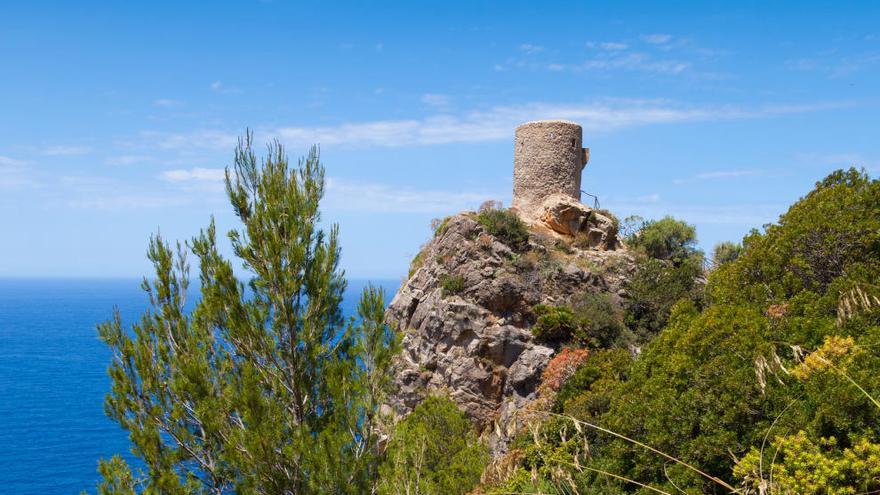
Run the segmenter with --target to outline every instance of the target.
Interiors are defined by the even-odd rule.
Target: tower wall
[[[588,158],[588,150],[582,147],[582,127],[572,122],[553,120],[527,122],[516,128],[515,137],[513,206],[526,218],[535,217],[545,199],[552,194],[561,193],[580,201],[581,181],[581,174]]]

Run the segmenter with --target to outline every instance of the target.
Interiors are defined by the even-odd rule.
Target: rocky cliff
[[[530,330],[536,321],[535,306],[568,304],[586,292],[607,293],[616,299],[624,296],[622,284],[632,267],[632,259],[617,238],[616,221],[569,198],[559,195],[547,199],[540,216],[526,219],[526,236],[514,242],[485,221],[486,213],[466,212],[447,218],[413,261],[410,274],[388,307],[386,318],[404,333],[403,351],[395,367],[397,390],[389,405],[399,415],[405,415],[430,393],[444,393],[454,400],[483,432],[495,454],[503,453],[516,426],[513,412],[534,400],[543,369],[563,343],[538,342]]]

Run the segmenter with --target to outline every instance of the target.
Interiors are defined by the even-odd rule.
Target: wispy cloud
[[[520,51],[521,51],[528,55],[531,55],[543,52],[545,48],[542,46],[528,43],[524,43],[519,46]]]
[[[160,174],[160,178],[166,182],[179,183],[211,183],[222,182],[225,178],[225,170],[221,168],[203,168],[197,167],[188,170],[180,169],[164,171]]]
[[[751,169],[749,170],[725,170],[709,171],[696,174],[690,178],[684,179],[679,178],[672,181],[675,184],[683,184],[695,181],[704,181],[730,179],[760,176],[765,174],[765,172],[760,170]]]
[[[827,54],[811,58],[799,58],[787,60],[784,65],[787,69],[795,71],[810,71],[822,74],[831,79],[843,78],[868,69],[880,64],[880,53],[876,52],[867,52],[869,53],[856,54],[840,57]]]
[[[698,179],[705,180],[721,179],[743,177],[748,177],[761,175],[763,173],[758,170],[730,170],[726,171],[716,171],[701,173],[694,176]]]
[[[780,115],[806,113],[849,106],[847,102],[836,102],[795,105],[769,105],[750,107],[731,105],[688,105],[667,100],[608,99],[585,103],[532,103],[491,107],[487,109],[455,113],[441,112],[421,118],[352,122],[314,126],[256,127],[257,142],[275,138],[291,146],[303,147],[317,143],[326,146],[354,148],[420,146],[455,143],[471,143],[509,140],[513,129],[523,122],[539,119],[561,119],[577,121],[590,134],[609,133],[640,126],[677,124],[766,118]],[[231,151],[237,144],[240,131],[213,129],[200,129],[176,133],[145,131],[140,134],[140,145],[181,155],[180,163],[196,163],[209,151]]]
[[[347,178],[327,177],[326,182],[326,193],[321,207],[329,211],[346,211],[368,213],[424,213],[441,214],[475,208],[484,201],[504,197],[505,193],[501,191],[454,191],[423,189],[377,183],[367,183]],[[224,168],[193,168],[165,171],[158,178],[185,188],[198,188],[215,193],[222,193],[225,174]]]
[[[441,214],[475,208],[484,201],[505,196],[499,191],[480,191],[466,192],[460,191],[426,190],[380,184],[372,184],[337,178],[328,178],[326,196],[322,205],[329,211],[351,211],[373,213],[420,213]]]
[[[0,156],[0,166],[13,167],[23,167],[27,163],[26,161],[4,156]]]
[[[424,94],[421,98],[422,102],[428,105],[440,108],[446,108],[452,103],[453,99],[450,95],[433,93]]]
[[[613,51],[618,51],[627,49],[628,45],[624,43],[614,42],[604,42],[599,44],[599,47],[604,50]]]
[[[89,147],[85,146],[50,146],[43,150],[42,153],[47,156],[71,156],[88,154],[93,150]]]
[[[659,74],[674,75],[680,74],[692,66],[689,62],[677,60],[657,59],[646,53],[626,52],[619,50],[610,50],[599,56],[591,58],[579,63],[569,64],[547,64],[548,70],[557,71],[564,70],[573,72],[604,71],[620,70],[646,72]]]
[[[876,171],[880,170],[880,160],[872,159],[860,153],[854,152],[844,152],[842,153],[797,153],[796,158],[800,161],[814,163],[826,166],[831,166],[843,168],[846,167],[863,167],[872,171]]]
[[[266,131],[269,135],[299,146],[319,143],[324,145],[364,147],[389,147],[489,141],[509,139],[511,130],[522,122],[538,119],[559,119],[576,120],[590,133],[606,133],[637,126],[761,118],[787,114],[802,113],[841,107],[841,103],[793,105],[770,105],[752,108],[735,106],[691,106],[653,100],[610,100],[596,103],[570,104],[535,103],[509,106],[499,106],[483,111],[474,111],[457,116],[443,115],[419,119],[375,121],[312,127],[283,127]],[[173,138],[175,142],[185,143],[187,138]],[[227,137],[223,141],[225,146],[235,139]]]
[[[190,199],[179,195],[147,194],[136,193],[130,194],[111,193],[103,196],[93,196],[77,198],[71,200],[67,203],[71,208],[106,210],[135,209],[145,209],[164,208],[178,206],[182,206],[190,203]]]
[[[149,142],[151,146],[155,146],[165,150],[177,150],[186,149],[195,150],[199,149],[232,150],[238,141],[239,135],[235,133],[226,131],[206,129],[201,129],[182,133],[174,133],[154,131],[145,131],[140,133],[141,139]]]
[[[211,90],[217,93],[224,94],[237,93],[241,91],[237,88],[229,85],[221,81],[217,80],[212,82],[209,86]]]
[[[151,156],[141,155],[120,155],[108,157],[105,161],[108,165],[117,166],[126,166],[146,162],[151,160]]]
[[[657,34],[645,34],[640,36],[641,40],[647,43],[658,45],[667,43],[671,41],[672,36],[668,34],[655,33]]]
[[[26,186],[36,185],[36,182],[31,175],[30,170],[26,161],[4,156],[0,156],[0,189],[13,189]]]
[[[177,100],[164,98],[154,100],[153,104],[156,106],[168,108],[177,106],[181,104],[181,102]],[[222,85],[218,85],[215,89],[213,83],[211,88],[216,90],[220,89]]]
[[[723,225],[745,227],[756,227],[776,220],[786,207],[784,203],[771,203],[755,202],[721,205],[699,204],[683,204],[679,202],[652,202],[632,200],[616,200],[612,199],[601,205],[608,207],[621,218],[631,215],[657,219],[669,215],[682,219],[690,223],[709,225]]]
[[[67,207],[82,209],[113,210],[126,209],[150,209],[171,207],[192,204],[195,200],[193,195],[172,190],[164,191],[146,184],[134,184],[109,177],[72,175],[60,177],[54,186],[63,191]],[[197,201],[204,201],[201,196]]]

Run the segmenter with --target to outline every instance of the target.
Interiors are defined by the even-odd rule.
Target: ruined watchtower
[[[538,214],[544,200],[552,194],[559,193],[580,201],[581,187],[581,173],[589,158],[589,148],[582,148],[582,127],[576,123],[559,120],[543,120],[524,123],[516,128],[515,135],[514,181],[512,206],[518,210],[523,217],[533,218]]]

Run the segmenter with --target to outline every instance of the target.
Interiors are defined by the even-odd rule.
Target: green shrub
[[[668,216],[660,220],[651,220],[643,222],[636,232],[627,238],[627,244],[632,248],[642,251],[650,257],[662,260],[668,260],[678,263],[689,258],[697,253],[696,244],[696,231],[695,227],[684,222]]]
[[[534,309],[537,319],[531,330],[534,336],[540,341],[546,342],[565,341],[571,339],[577,331],[579,327],[577,323],[572,309],[566,306],[551,306],[540,304],[534,307]]]
[[[488,460],[488,449],[479,442],[470,422],[452,401],[444,397],[429,397],[414,409],[412,413],[394,427],[384,460],[379,469],[380,477],[377,491],[381,495],[423,494],[428,495],[459,495],[467,493],[479,482],[480,476]]]
[[[464,277],[459,275],[455,277],[444,273],[439,280],[442,291],[442,296],[446,297],[450,295],[458,294],[464,290]]]
[[[578,328],[575,334],[578,341],[592,348],[605,348],[624,345],[631,340],[630,333],[624,324],[624,314],[622,309],[612,298],[610,294],[604,293],[594,293],[588,292],[575,299],[572,307]]]
[[[716,268],[722,264],[733,261],[738,258],[742,250],[742,246],[738,243],[734,243],[729,241],[725,241],[715,245],[712,251],[711,262],[711,267]]]
[[[581,420],[590,420],[606,412],[610,405],[612,396],[610,392],[624,380],[627,372],[633,364],[633,357],[629,350],[621,349],[603,349],[591,352],[589,358],[562,386],[558,391],[553,409],[554,412],[567,414]]]
[[[528,230],[524,222],[514,213],[507,209],[491,208],[487,208],[479,212],[476,218],[479,223],[484,226],[489,233],[514,250],[522,250],[526,248],[528,244]]]
[[[693,256],[676,265],[672,262],[645,257],[638,259],[634,272],[624,283],[628,296],[624,304],[626,327],[632,331],[637,343],[646,342],[666,325],[672,306],[682,299],[690,300],[702,305],[704,287],[700,280],[703,273],[702,257]]]

